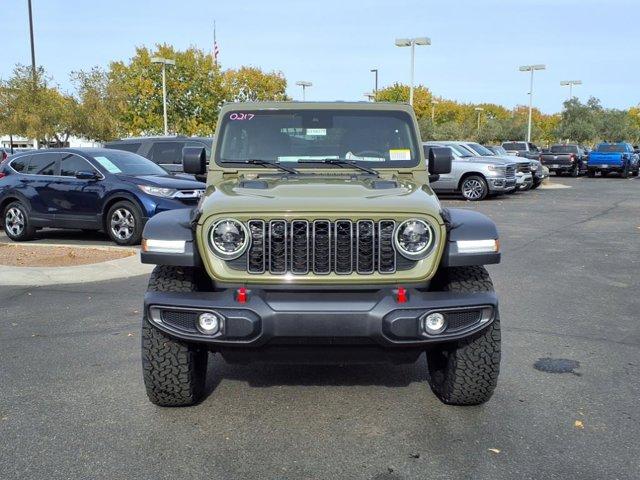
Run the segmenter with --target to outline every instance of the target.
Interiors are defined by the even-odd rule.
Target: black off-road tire
[[[496,317],[490,325],[470,337],[430,349],[427,353],[427,358],[429,373],[429,384],[433,392],[443,403],[451,405],[479,405],[490,399],[496,387],[499,373],[501,349],[500,320],[496,311]],[[481,266],[447,268],[440,272],[436,281],[439,290],[445,291],[474,293],[493,291],[493,285],[486,269]]]
[[[15,201],[7,205],[2,212],[2,225],[7,236],[7,237],[16,242],[27,241],[33,239],[36,229],[32,224],[29,215],[29,209],[22,201]],[[14,230],[7,225],[7,218],[11,213],[12,217],[16,214],[20,215],[23,223],[21,229],[16,229],[14,234]]]
[[[174,339],[153,326],[148,320],[145,312],[142,324],[142,357],[143,377],[148,398],[154,404],[165,407],[191,406],[201,400],[204,394],[206,377],[208,352],[197,347]],[[166,292],[191,292],[196,290],[195,273],[192,269],[168,266],[156,266],[152,273],[149,282],[148,290]]]

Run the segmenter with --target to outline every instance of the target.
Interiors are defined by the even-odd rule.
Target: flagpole
[[[214,40],[213,45],[213,51],[212,53],[215,67],[218,67],[218,58],[217,60],[218,53],[218,49],[216,35],[216,22],[214,19],[213,39]]]

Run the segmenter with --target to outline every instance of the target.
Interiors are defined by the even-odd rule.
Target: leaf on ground
[[[575,420],[574,423],[574,427],[579,429],[583,429],[584,428],[584,424],[583,421],[579,420]]]
[[[497,454],[501,453],[501,450],[496,448],[489,448],[488,450],[493,453]]]

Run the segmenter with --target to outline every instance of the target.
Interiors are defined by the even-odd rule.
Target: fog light
[[[219,316],[213,313],[206,312],[199,315],[198,320],[198,328],[202,333],[210,335],[216,334],[219,330],[221,321]]]
[[[431,313],[423,317],[422,324],[422,329],[425,333],[430,334],[436,334],[440,333],[445,330],[446,326],[446,320],[443,314],[435,312],[437,313]]]

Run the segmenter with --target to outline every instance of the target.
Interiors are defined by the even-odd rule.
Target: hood
[[[126,181],[139,185],[145,185],[182,190],[204,189],[207,187],[204,183],[184,178],[177,177],[170,175],[142,175],[138,176],[119,174],[117,176]]]
[[[347,216],[356,213],[401,213],[430,214],[439,219],[440,203],[428,185],[419,185],[408,179],[395,177],[386,179],[357,175],[326,175],[322,174],[308,175],[302,174],[297,176],[273,176],[248,179],[241,176],[208,188],[203,205],[203,219],[212,214],[233,213],[251,213],[259,216],[261,212],[268,213],[294,214],[299,212],[320,214],[324,212],[338,213],[343,212]]]
[[[528,164],[533,160],[513,155],[501,155],[496,158],[498,158],[502,159],[511,163]]]
[[[471,162],[474,163],[479,163],[497,165],[504,165],[510,163],[516,163],[500,157],[486,156],[474,156],[472,157],[466,157],[460,160]]]

